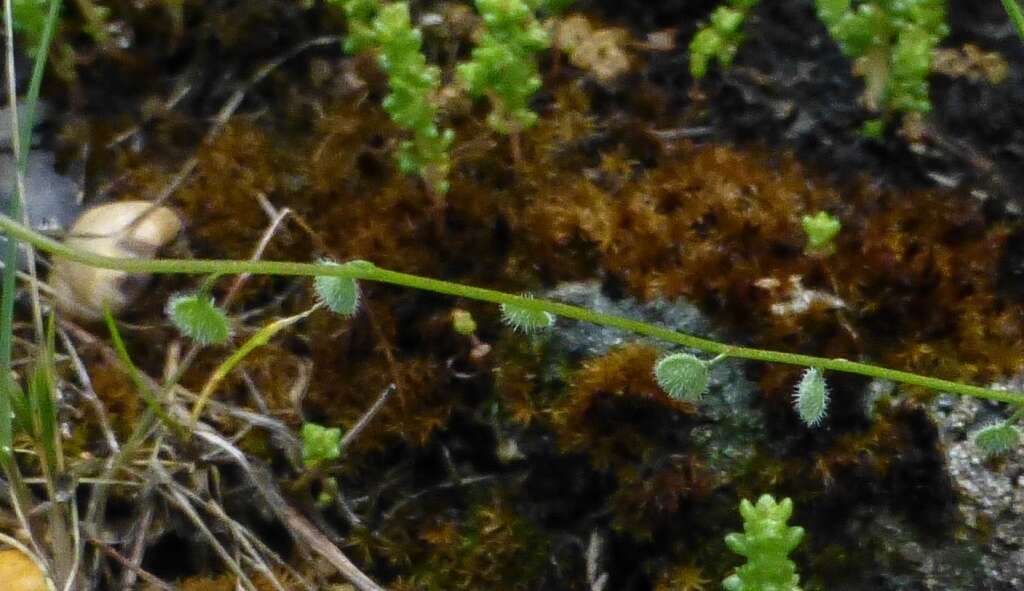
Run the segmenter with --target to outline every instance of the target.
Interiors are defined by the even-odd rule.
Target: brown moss
[[[143,405],[141,396],[130,377],[118,367],[101,361],[95,361],[88,366],[88,372],[93,388],[104,407],[111,423],[111,427],[120,440],[126,438],[133,430],[140,415]],[[98,428],[98,425],[89,420],[88,424]]]
[[[418,532],[420,548],[413,560],[412,575],[404,576],[390,588],[430,591],[491,589],[505,591],[536,589],[549,556],[549,542],[537,529],[504,502],[476,506],[462,523],[439,516],[421,526]]]
[[[670,569],[660,578],[655,586],[655,591],[705,591],[718,587],[711,579],[705,577],[704,571],[699,567],[693,564],[687,564]]]
[[[650,423],[669,413],[693,414],[693,405],[671,399],[657,386],[651,369],[659,353],[657,349],[645,345],[633,344],[619,348],[601,357],[590,360],[574,375],[571,389],[563,404],[551,409],[551,420],[564,450],[572,452],[586,452],[597,470],[628,470],[645,461],[658,446],[664,433],[651,430]]]

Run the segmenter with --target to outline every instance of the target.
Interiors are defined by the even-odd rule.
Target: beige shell
[[[7,591],[48,591],[48,586],[43,574],[35,563],[19,550],[11,549],[0,550],[0,581],[3,581],[3,588]]]
[[[144,201],[121,201],[98,206],[85,211],[70,228],[65,244],[74,248],[112,257],[152,259],[161,248],[175,240],[182,228],[181,219],[173,210]],[[102,318],[105,305],[115,314],[120,313],[137,297],[148,281],[148,276],[113,270],[96,268],[57,258],[54,263],[50,278],[57,306],[63,312],[82,319],[95,320]]]

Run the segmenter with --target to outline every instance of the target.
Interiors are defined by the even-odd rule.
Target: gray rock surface
[[[56,159],[52,152],[33,146],[29,154],[24,181],[26,211],[32,226],[42,231],[54,231],[66,228],[78,215],[81,209],[78,203],[79,188],[76,182],[55,170]],[[9,109],[4,108],[0,110],[0,211],[7,212],[14,194],[15,180],[15,159],[12,150],[11,137],[12,129]],[[45,118],[46,106],[41,104],[37,109],[37,121]],[[0,245],[5,240],[0,236]]]
[[[691,437],[702,450],[702,454],[717,471],[727,475],[745,465],[753,456],[755,444],[765,439],[762,416],[752,404],[756,395],[756,386],[744,377],[742,361],[727,360],[712,367],[709,389],[700,404],[699,425],[691,433]],[[604,295],[596,282],[566,283],[551,291],[544,293],[542,297],[584,307],[594,311],[622,316],[644,321],[702,337],[723,338],[713,327],[709,319],[695,307],[683,301],[658,300],[642,304],[631,299],[613,300]],[[584,359],[600,356],[612,349],[629,343],[644,342],[672,351],[679,349],[661,341],[641,337],[615,329],[571,320],[559,319],[557,329],[550,334],[555,350]],[[689,351],[706,359],[706,353]]]

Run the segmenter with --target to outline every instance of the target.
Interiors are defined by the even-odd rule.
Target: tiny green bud
[[[710,378],[708,364],[704,361],[692,355],[684,353],[676,353],[662,357],[655,366],[654,373],[658,385],[674,400],[696,402],[701,399],[708,387]]]
[[[360,297],[360,292],[357,281],[353,278],[331,275],[321,275],[314,278],[314,288],[319,300],[333,312],[343,316],[352,316],[358,308]],[[344,265],[329,261],[323,261],[324,264],[340,267]],[[345,265],[363,265],[364,261],[352,262]]]
[[[530,333],[549,328],[554,324],[555,316],[549,312],[522,307],[511,304],[504,303],[500,305],[503,322],[517,331],[525,333]]]
[[[793,510],[792,500],[786,499],[777,503],[771,495],[762,495],[755,505],[745,499],[740,503],[740,512],[744,521],[743,532],[729,533],[725,539],[726,545],[734,552],[746,558],[747,562],[721,583],[725,591],[799,591],[799,578],[795,564],[787,557],[803,539],[805,531],[801,527],[787,525]]]
[[[185,294],[175,296],[168,302],[167,313],[171,321],[181,333],[202,345],[218,344],[226,341],[230,335],[230,326],[225,312],[217,306],[212,298],[204,294]]]
[[[802,219],[803,228],[807,238],[806,250],[814,252],[827,252],[833,250],[833,240],[841,229],[841,223],[826,212],[820,211],[813,216],[805,215]]]
[[[322,462],[337,459],[341,454],[340,444],[342,436],[341,428],[329,428],[313,423],[303,423],[301,431],[303,463],[309,468]]]
[[[999,422],[987,426],[977,431],[974,436],[974,441],[985,456],[990,456],[1004,454],[1016,448],[1021,443],[1021,432],[1016,426],[1006,422]]]
[[[816,368],[809,368],[804,373],[797,387],[794,397],[795,408],[801,419],[808,426],[817,426],[825,417],[829,401],[829,394],[826,382],[821,371]]]
[[[862,125],[859,132],[862,137],[873,140],[880,140],[884,137],[885,125],[884,121],[878,118],[874,118],[865,121]]]
[[[477,325],[471,313],[465,310],[460,309],[456,309],[451,312],[452,328],[459,334],[465,336],[473,335],[477,329]]]

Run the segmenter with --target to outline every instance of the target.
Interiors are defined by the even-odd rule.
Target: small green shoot
[[[398,154],[399,167],[405,174],[416,174],[422,177],[435,193],[441,195],[447,193],[449,187],[447,179],[450,167],[450,148],[455,134],[450,130],[440,130],[437,124],[438,112],[436,97],[440,89],[440,70],[435,66],[428,66],[422,51],[422,33],[411,24],[408,3],[396,2],[381,9],[374,23],[375,38],[380,50],[380,63],[389,80],[390,94],[384,99],[383,106],[397,125],[413,134],[413,138],[401,143]]]
[[[865,103],[872,111],[911,113],[928,113],[931,108],[927,78],[931,68],[931,52],[948,33],[945,0],[816,0],[818,15],[844,54],[854,60],[854,71],[865,78]]]
[[[493,106],[488,118],[489,127],[502,134],[514,134],[533,126],[538,117],[529,107],[530,100],[542,84],[535,55],[549,46],[548,36],[533,14],[533,5],[522,0],[476,0],[476,6],[484,21],[485,28],[477,46],[472,50],[470,62],[458,66],[458,74],[472,96],[477,97],[487,96]]]
[[[740,512],[744,521],[744,532],[727,534],[725,541],[730,550],[747,558],[747,563],[739,567],[735,573],[724,580],[722,586],[727,591],[800,591],[799,580],[794,563],[788,559],[789,553],[799,545],[804,535],[803,528],[786,524],[794,511],[792,501],[787,498],[777,504],[771,495],[764,494],[760,497],[755,506],[745,499],[741,501]]]
[[[713,59],[723,68],[730,67],[744,38],[742,27],[749,11],[757,2],[757,0],[732,0],[727,4],[720,5],[713,11],[707,24],[699,29],[689,45],[690,59],[690,73],[696,79],[704,78],[710,63]]]
[[[345,13],[347,26],[347,35],[344,42],[344,49],[347,53],[354,54],[362,52],[374,47],[376,43],[376,33],[374,29],[374,22],[383,5],[379,0],[328,0],[328,4],[339,5]]]
[[[464,336],[470,336],[476,333],[477,327],[477,323],[470,312],[462,309],[457,309],[452,311],[451,317],[453,330],[457,333]]]
[[[341,448],[342,432],[340,428],[328,428],[315,423],[307,422],[301,427],[302,454],[304,465],[308,468],[339,458],[341,454]]]
[[[802,224],[807,240],[805,250],[809,253],[831,253],[834,249],[834,240],[841,229],[841,222],[824,211],[820,211],[813,215],[805,215],[802,219]]]

